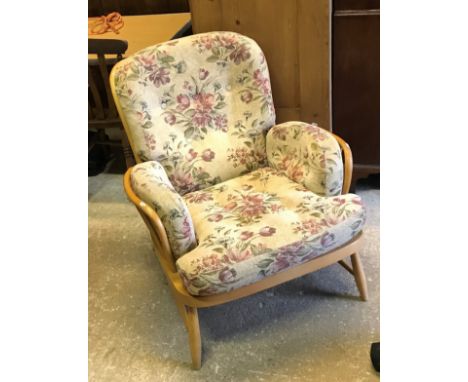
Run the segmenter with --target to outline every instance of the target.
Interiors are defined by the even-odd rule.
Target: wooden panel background
[[[315,122],[327,129],[331,129],[330,87],[331,55],[330,51],[331,29],[330,0],[189,0],[194,33],[223,30],[234,31],[249,36],[258,42],[265,54],[269,68],[278,123],[293,120],[299,120],[307,122]]]

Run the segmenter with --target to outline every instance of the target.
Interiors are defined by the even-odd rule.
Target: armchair
[[[188,331],[193,368],[201,368],[201,341],[197,309],[221,304],[250,295],[288,281],[337,262],[354,276],[362,299],[367,300],[366,281],[358,253],[361,246],[365,212],[359,197],[348,193],[351,179],[352,165],[351,150],[342,139],[315,125],[302,122],[291,122],[275,125],[275,115],[266,60],[259,46],[251,39],[233,32],[212,32],[191,36],[149,47],[118,63],[111,72],[111,85],[114,98],[138,164],[128,170],[124,177],[124,187],[129,199],[136,207],[149,230],[157,257],[167,278],[177,306]],[[352,267],[343,260],[351,256]]]

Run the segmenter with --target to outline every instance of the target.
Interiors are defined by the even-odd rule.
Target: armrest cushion
[[[343,181],[343,166],[340,146],[331,133],[319,127],[315,124],[309,124],[302,122],[287,122],[272,127],[267,134],[266,143],[267,158],[270,166],[282,172],[292,180],[303,185],[308,189],[318,195],[325,196],[333,196],[341,194]]]
[[[174,257],[178,258],[196,246],[196,238],[191,216],[183,198],[177,193],[169,180],[165,171],[161,164],[155,161],[149,161],[135,165],[131,173],[131,183],[133,191],[146,203],[155,209],[161,220],[165,228]]]

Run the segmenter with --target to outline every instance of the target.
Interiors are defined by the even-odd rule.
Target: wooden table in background
[[[119,39],[128,41],[128,48],[125,56],[128,56],[146,47],[170,40],[191,18],[190,13],[177,13],[173,14],[144,15],[138,16],[122,16],[125,25],[120,29],[118,34],[111,31],[103,34],[93,35],[88,34],[88,38],[97,39]],[[98,19],[93,17],[88,19],[89,24]]]
[[[191,17],[190,13],[178,13],[176,14],[165,14],[133,16],[123,16],[124,26],[120,29],[118,34],[112,31],[97,35],[92,35],[88,34],[88,39],[113,39],[126,40],[128,43],[128,48],[124,56],[128,57],[142,49],[160,43],[171,40],[176,33],[189,21]],[[115,118],[110,118],[110,121],[102,120],[100,124],[100,129],[105,128],[105,135],[112,143],[117,142],[122,142],[127,167],[134,164],[134,159],[121,125],[116,125]],[[91,75],[91,78],[99,78],[100,73],[96,55],[88,54],[88,73],[92,73],[96,72],[96,76]],[[110,97],[110,94],[104,91],[105,86],[101,86],[99,91],[103,97]],[[88,25],[99,18],[88,18]],[[113,64],[108,63],[108,72]],[[105,81],[108,81],[108,74],[105,78],[100,78]]]

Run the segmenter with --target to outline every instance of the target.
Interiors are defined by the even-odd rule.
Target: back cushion
[[[265,134],[276,121],[266,60],[259,46],[251,39],[233,32],[211,32],[191,36],[149,47],[116,64],[111,74],[111,81],[114,88],[114,95],[122,110],[122,118],[126,121],[129,138],[138,161],[156,160],[161,163],[175,189],[182,194],[203,188],[240,175],[266,165]]]

